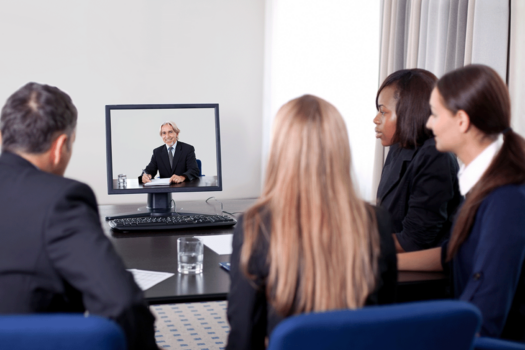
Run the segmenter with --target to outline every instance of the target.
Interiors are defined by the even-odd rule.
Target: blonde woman
[[[238,222],[234,234],[231,262],[231,287],[228,299],[228,318],[231,328],[227,349],[264,349],[266,339],[281,320],[295,314],[340,309],[355,309],[365,305],[392,302],[395,295],[397,275],[395,249],[388,214],[364,203],[356,194],[351,179],[351,159],[346,125],[336,108],[329,103],[315,96],[305,95],[287,103],[281,108],[276,117],[266,179],[262,196]]]

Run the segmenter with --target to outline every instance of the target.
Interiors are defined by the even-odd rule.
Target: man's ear
[[[66,134],[61,134],[53,141],[50,148],[50,152],[49,154],[51,163],[53,167],[57,166],[60,162],[62,158],[63,154],[63,148],[67,146],[68,138]]]
[[[460,130],[463,133],[467,133],[470,129],[471,124],[470,122],[470,118],[467,113],[463,110],[459,110],[456,114],[455,118],[457,118]]]

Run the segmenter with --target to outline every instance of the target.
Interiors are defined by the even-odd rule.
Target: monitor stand
[[[118,219],[133,218],[145,217],[160,216],[170,216],[176,213],[174,205],[172,205],[172,192],[167,192],[165,193],[148,193],[147,202],[147,211],[140,213],[127,214],[112,216],[106,216],[106,221]]]

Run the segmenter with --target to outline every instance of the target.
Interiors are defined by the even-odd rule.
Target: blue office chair
[[[475,335],[481,324],[481,315],[478,309],[469,303],[458,301],[432,301],[382,306],[373,306],[355,310],[347,310],[307,314],[291,317],[281,322],[275,329],[270,338],[268,350],[349,349],[356,350],[373,349],[387,349],[464,350],[471,350]]]
[[[199,170],[199,176],[202,176],[200,177],[205,176],[202,173],[202,165],[201,160],[197,159],[196,160]]]
[[[34,315],[6,315],[0,316],[0,349],[19,350],[94,350],[126,350],[126,343],[123,331],[117,324],[105,318],[94,316],[85,317],[81,314],[38,314]]]
[[[474,349],[477,350],[525,350],[525,344],[519,343],[487,337],[476,337],[474,344]]]

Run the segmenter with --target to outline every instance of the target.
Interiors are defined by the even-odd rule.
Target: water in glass
[[[202,272],[203,266],[203,254],[189,253],[179,253],[179,261],[178,272],[186,274],[194,274]]]
[[[177,239],[178,261],[178,272],[185,274],[198,274],[202,272],[203,268],[203,244],[201,240],[197,238],[193,237],[183,237]]]

